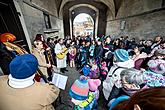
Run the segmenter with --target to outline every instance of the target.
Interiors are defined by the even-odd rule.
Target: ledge
[[[48,29],[44,30],[44,33],[50,33],[59,32],[60,29]]]

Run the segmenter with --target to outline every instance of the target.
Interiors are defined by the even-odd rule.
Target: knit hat
[[[94,91],[93,92],[97,90],[101,83],[100,79],[90,79],[88,82],[90,91]]]
[[[127,51],[123,49],[117,49],[114,53],[114,55],[118,62],[124,62],[129,60],[129,55]]]
[[[81,79],[77,79],[73,84],[71,87],[70,92],[69,90],[69,95],[73,98],[77,100],[86,100],[88,97],[89,88],[88,81],[84,78],[81,77]]]
[[[149,69],[154,72],[160,74],[165,74],[165,61],[163,60],[158,59],[156,60],[150,60],[148,63]]]
[[[34,80],[34,75],[37,70],[38,66],[38,62],[35,56],[31,54],[23,54],[25,55],[16,56],[11,62],[9,66],[10,70],[9,81],[9,85],[15,88],[22,88],[27,87],[34,83],[33,78]]]
[[[115,106],[121,102],[129,99],[129,96],[123,95],[124,96],[119,96],[119,97],[115,99],[111,99],[114,101],[111,102],[110,109],[108,110],[112,110]]]

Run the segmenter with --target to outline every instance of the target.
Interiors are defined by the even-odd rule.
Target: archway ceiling
[[[109,10],[111,14],[114,19],[115,17],[116,16],[121,4],[123,0],[88,0],[88,1],[92,1],[101,2],[105,4],[108,8],[108,12]],[[56,5],[58,10],[59,16],[61,12],[62,14],[62,10],[65,4],[69,2],[74,1],[76,2],[77,0],[54,0],[56,1]],[[85,1],[87,0],[81,0],[83,2],[84,1]],[[77,1],[81,1],[79,0]]]

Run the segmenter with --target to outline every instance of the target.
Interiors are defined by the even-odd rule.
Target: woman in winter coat
[[[117,49],[114,53],[114,65],[113,65],[108,73],[108,74],[106,78],[103,82],[103,93],[106,100],[109,100],[114,98],[118,95],[120,91],[119,89],[122,87],[120,74],[121,72],[122,71],[126,69],[133,68],[134,66],[134,61],[129,58],[129,55],[127,51],[123,49]]]

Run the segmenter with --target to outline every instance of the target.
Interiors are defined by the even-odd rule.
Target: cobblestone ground
[[[71,103],[70,98],[68,92],[69,94],[69,90],[71,86],[78,77],[79,79],[80,74],[75,70],[77,69],[68,67],[67,70],[68,68],[68,72],[62,74],[68,76],[68,79],[67,84],[64,92],[62,89],[60,92],[60,96],[58,100],[57,98],[56,104],[55,106],[56,110],[73,110],[73,106],[75,106]],[[98,103],[98,110],[107,110],[103,104],[104,104],[103,100],[103,96],[101,93],[100,96]]]

